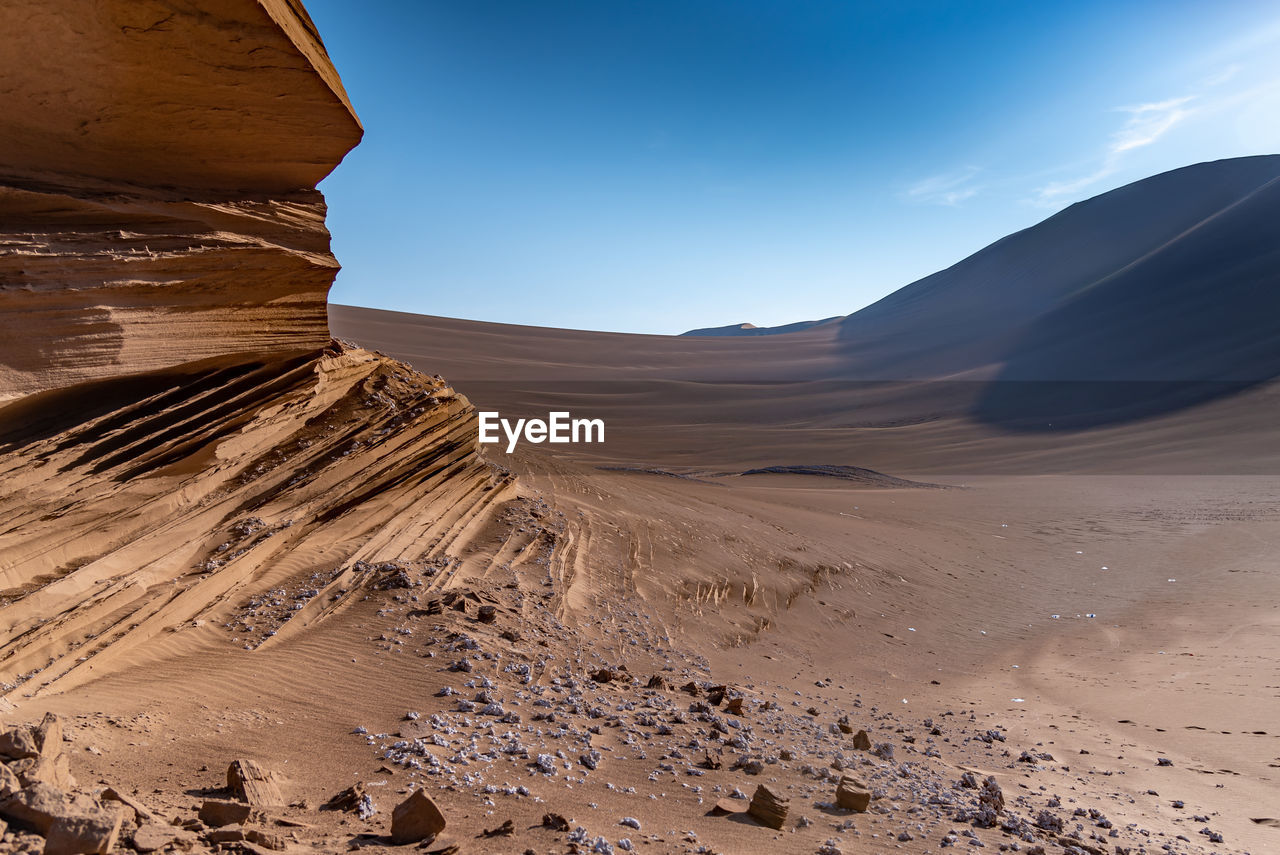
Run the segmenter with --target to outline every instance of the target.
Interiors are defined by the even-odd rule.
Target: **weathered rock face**
[[[139,372],[211,357],[317,349],[328,341],[325,298],[338,266],[330,252],[323,197],[313,188],[360,139],[362,131],[315,29],[300,4],[286,0],[203,0],[197,2],[20,0],[0,5],[0,79],[5,80],[0,124],[0,375],[0,399],[96,378]]]

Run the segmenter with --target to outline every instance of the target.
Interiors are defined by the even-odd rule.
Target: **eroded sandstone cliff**
[[[315,350],[328,342],[325,300],[338,266],[329,249],[323,197],[314,188],[359,140],[363,132],[311,21],[299,3],[282,0],[111,0],[87,5],[66,0],[18,0],[0,6],[1,51],[0,172],[0,399],[94,378],[147,370],[213,357],[239,361],[254,353]]]
[[[0,374],[0,483],[0,697],[62,690],[129,663],[173,653],[173,645],[225,651],[233,614],[250,614],[259,629],[264,592],[296,592],[269,635],[233,639],[236,648],[278,641],[341,607],[386,568],[448,566],[446,554],[509,498],[512,479],[477,455],[475,410],[442,382],[387,358],[330,341],[325,300],[336,270],[318,185],[363,133],[310,19],[293,0],[102,0],[18,0],[0,5]]]

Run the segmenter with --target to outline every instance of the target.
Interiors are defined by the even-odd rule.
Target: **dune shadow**
[[[1018,432],[1089,428],[1151,418],[1238,394],[1280,377],[1280,292],[1273,273],[1280,265],[1280,183],[1273,183],[1151,254],[1102,279],[1079,288],[1074,295],[1032,322],[1000,361],[1004,368],[976,400],[974,415],[983,422]]]

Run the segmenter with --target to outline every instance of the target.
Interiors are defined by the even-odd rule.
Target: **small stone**
[[[766,785],[762,784],[757,787],[748,807],[748,813],[759,822],[764,825],[775,829],[781,829],[784,825],[789,807],[789,799],[776,793]]]
[[[490,605],[486,605],[480,607],[477,613],[477,620],[482,623],[490,624],[495,622],[497,617],[497,607]]]
[[[855,750],[867,751],[871,750],[872,744],[869,735],[866,730],[859,729],[853,738],[853,746]]]
[[[842,733],[849,734],[854,732],[849,717],[846,714],[837,720],[837,726]]]
[[[542,818],[542,826],[558,832],[564,832],[568,831],[570,827],[566,818],[560,814],[554,813],[546,813]]]
[[[711,811],[713,814],[722,815],[736,813],[741,813],[745,811],[743,804],[740,800],[729,798],[723,798],[716,802]]]
[[[418,789],[394,809],[392,819],[391,836],[393,843],[400,845],[434,838],[446,827],[446,820],[437,806],[423,790]]]
[[[482,831],[482,836],[486,838],[491,838],[503,836],[509,836],[514,834],[515,828],[513,820],[507,818],[500,826]]]
[[[257,845],[270,850],[281,851],[286,849],[286,841],[280,836],[261,829],[247,829],[244,834],[246,840]]]

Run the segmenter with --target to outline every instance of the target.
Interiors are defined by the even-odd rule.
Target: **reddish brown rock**
[[[864,812],[868,810],[872,796],[870,789],[860,781],[850,776],[841,776],[836,791],[836,802],[839,807],[859,812]]]
[[[235,797],[255,807],[267,807],[284,805],[285,801],[278,785],[277,777],[252,760],[240,759],[231,762],[227,772],[227,787]]]
[[[9,759],[21,759],[39,756],[40,751],[33,728],[21,726],[0,733],[0,758]]]
[[[22,785],[15,774],[11,771],[7,765],[0,763],[0,799],[6,798],[21,789]]]
[[[246,804],[221,800],[207,800],[201,805],[198,815],[201,821],[208,827],[217,828],[233,824],[242,824],[248,821],[253,814],[253,808]]]
[[[58,755],[53,757],[39,756],[16,761],[10,764],[10,769],[25,787],[37,782],[44,783],[56,789],[65,791],[75,789],[77,782],[70,772],[68,758],[64,755]]]
[[[63,753],[64,731],[62,720],[55,714],[47,712],[43,718],[41,724],[34,729],[33,733],[40,755],[47,758],[57,757]]]
[[[171,825],[160,823],[147,823],[138,828],[132,835],[132,846],[137,852],[147,853],[163,849],[167,846],[174,845],[180,848],[190,848],[196,841],[195,835],[188,831]]]
[[[768,827],[781,830],[785,822],[789,808],[789,799],[773,791],[769,786],[762,784],[757,787],[748,807],[748,812],[755,820]]]
[[[0,802],[0,815],[22,826],[35,831],[46,838],[45,852],[54,855],[76,855],[80,853],[104,853],[114,847],[122,820],[122,813],[118,810],[106,808],[90,797],[65,793],[38,781]]]
[[[418,789],[394,809],[392,819],[391,840],[398,845],[433,839],[446,827],[446,820],[434,802],[423,790]]]

